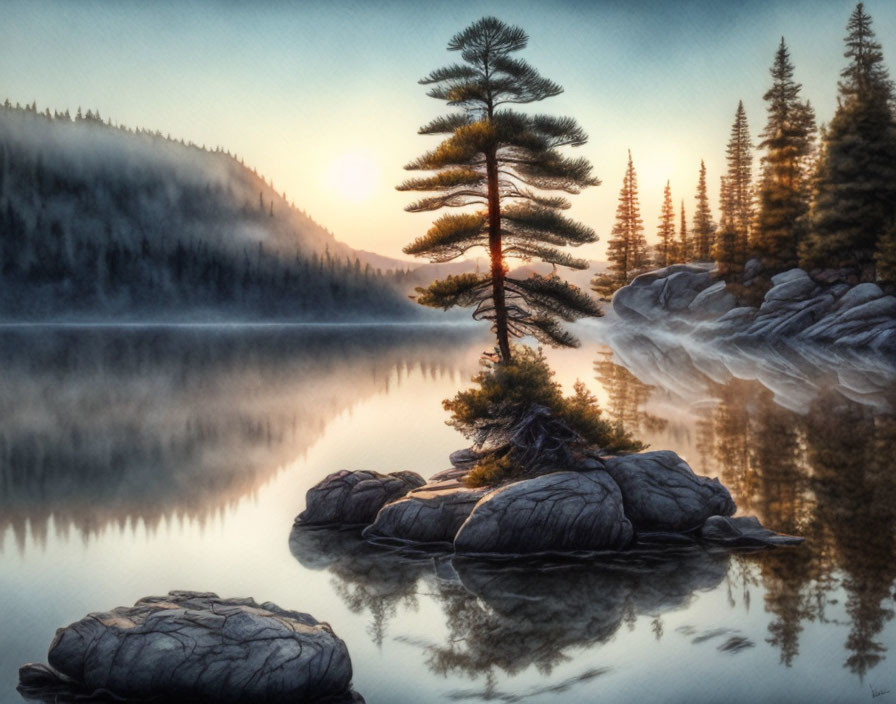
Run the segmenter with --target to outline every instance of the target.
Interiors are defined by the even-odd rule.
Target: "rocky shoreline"
[[[696,263],[675,265],[643,274],[615,293],[612,302],[613,310],[623,322],[659,327],[693,336],[703,340],[771,344],[782,342],[808,343],[820,346],[867,351],[883,355],[896,354],[896,296],[874,283],[852,283],[828,272],[813,272],[814,276],[801,269],[792,269],[771,277],[771,286],[758,307],[739,305],[736,297],[711,264]],[[746,266],[744,286],[748,288],[756,282],[758,262],[752,259]]]
[[[475,462],[475,450],[466,450],[451,455],[453,468],[433,475],[428,482],[413,473],[380,474],[368,471],[350,472],[343,470],[329,475],[307,492],[305,511],[295,519],[297,528],[341,528],[364,525],[362,536],[369,544],[439,550],[477,558],[582,554],[624,551],[648,544],[708,543],[733,547],[765,547],[800,544],[801,538],[776,534],[749,517],[732,517],[737,509],[730,493],[718,480],[696,475],[687,463],[672,451],[645,452],[606,458],[585,457],[580,466],[545,472],[495,487],[467,487],[464,478]],[[416,485],[401,497],[391,498],[387,489],[400,481]],[[370,521],[374,496],[383,503]]]

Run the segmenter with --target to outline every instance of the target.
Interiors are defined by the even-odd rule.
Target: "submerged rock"
[[[295,519],[298,523],[309,525],[368,525],[373,521],[381,508],[389,502],[406,494],[413,489],[423,486],[425,482],[421,476],[412,472],[397,472],[386,475],[371,471],[354,471],[342,470],[329,475],[306,493],[306,509]]]
[[[698,529],[713,515],[733,515],[736,507],[727,489],[717,480],[696,475],[687,463],[672,451],[654,451],[611,458],[606,462],[607,471],[617,484],[622,494],[625,512],[636,532],[645,531],[687,532]]]
[[[556,472],[517,482],[492,491],[480,499],[458,532],[454,542],[456,552],[520,554],[546,552],[563,552],[597,550],[618,550],[626,547],[632,541],[632,526],[623,511],[622,496],[617,485],[606,472],[599,470],[587,472]]]
[[[426,485],[383,507],[377,515],[374,523],[364,530],[363,537],[370,539],[385,538],[420,543],[452,543],[459,528],[471,513],[475,505],[486,493],[487,489],[467,488],[457,480],[447,480]]]
[[[212,593],[174,591],[163,597],[146,597],[131,607],[119,607],[109,612],[94,613],[69,626],[58,630],[48,653],[50,667],[34,664],[25,665],[20,672],[20,689],[30,696],[40,696],[42,690],[76,688],[81,697],[102,693],[118,699],[211,702],[360,702],[364,700],[350,690],[352,667],[347,648],[328,625],[307,614],[285,610],[269,602],[258,605],[253,599],[223,599]]]
[[[805,540],[800,537],[778,534],[771,530],[762,527],[757,518],[751,516],[734,518],[725,516],[711,516],[700,530],[700,536],[704,541],[731,547],[750,547],[791,546],[801,544]]]

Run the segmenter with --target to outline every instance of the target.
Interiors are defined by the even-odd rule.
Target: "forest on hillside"
[[[422,314],[406,299],[407,271],[380,271],[336,239],[232,155],[173,140],[158,133],[114,127],[91,111],[74,115],[39,110],[36,105],[14,106],[7,101],[0,109],[0,320],[172,319],[235,320],[344,320],[364,317],[405,318]]]

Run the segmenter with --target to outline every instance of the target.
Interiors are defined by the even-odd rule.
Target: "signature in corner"
[[[872,687],[870,687],[871,693],[872,698],[877,698],[891,692],[888,689],[876,690]]]

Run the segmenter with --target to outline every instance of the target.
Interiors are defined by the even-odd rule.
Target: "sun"
[[[337,157],[331,164],[328,174],[328,182],[337,200],[347,200],[353,202],[361,202],[369,199],[373,194],[379,182],[379,165],[370,153],[360,151],[345,153]]]

